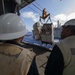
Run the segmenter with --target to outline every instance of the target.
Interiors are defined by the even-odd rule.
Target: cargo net
[[[41,29],[41,34],[47,34],[51,35],[52,33],[52,23],[48,24],[44,24]]]

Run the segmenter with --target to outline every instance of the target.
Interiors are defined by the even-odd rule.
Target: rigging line
[[[40,15],[41,15],[41,14],[29,6],[28,7]]]
[[[41,7],[41,9],[44,9],[41,5],[36,2],[35,2],[37,5]]]
[[[37,7],[41,12],[42,10],[41,9],[36,6],[36,5],[32,3],[35,7]],[[43,9],[45,9],[37,3],[35,1],[35,3]],[[51,14],[51,13],[50,12],[50,14]]]
[[[40,15],[41,15],[41,14],[29,6],[28,7],[36,12]],[[26,0],[25,2],[29,4]]]
[[[42,11],[39,7],[32,3],[32,5],[33,5],[41,11]]]
[[[35,3],[40,7],[41,7],[42,10],[44,8],[39,4],[36,2]]]
[[[40,8],[35,5],[36,4],[30,3],[33,5],[41,11],[42,11]],[[25,1],[25,2],[29,4],[29,2]]]
[[[29,6],[28,7],[40,15],[41,15],[41,14]],[[25,2],[29,4],[26,0]]]

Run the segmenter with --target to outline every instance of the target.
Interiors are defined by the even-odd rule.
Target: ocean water
[[[50,49],[48,48],[53,48],[53,45],[40,42],[42,41],[40,40],[35,40],[33,36],[33,33],[32,32],[28,32],[24,37],[24,39],[22,41],[27,43],[36,45],[44,47]],[[54,43],[58,42],[60,40],[58,39],[54,39]]]

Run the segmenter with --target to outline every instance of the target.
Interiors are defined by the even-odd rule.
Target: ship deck
[[[45,67],[49,56],[51,52],[51,50],[37,45],[27,44],[29,43],[24,43],[25,47],[30,50],[33,51],[36,55],[36,62],[39,73],[39,75],[44,75]]]
[[[36,54],[36,63],[38,68],[39,74],[40,75],[44,75],[45,67],[47,63],[48,58],[52,50],[53,46],[54,45],[42,43],[40,40],[36,40],[33,38],[33,34],[32,33],[28,33],[24,38],[22,42],[23,42],[26,48],[32,51]],[[54,41],[57,42],[59,40]]]

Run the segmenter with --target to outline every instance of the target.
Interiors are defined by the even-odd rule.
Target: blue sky
[[[75,18],[75,0],[60,0],[62,1],[58,0],[35,0],[33,3],[32,5],[32,3],[20,10],[21,16],[20,16],[24,22],[26,26],[26,27],[30,32],[33,28],[33,24],[38,21],[40,16],[41,16],[42,12],[43,11],[41,11],[34,6],[35,5],[42,10],[44,9],[42,8],[46,8],[47,13],[50,13],[50,16],[54,26],[58,25],[57,24],[57,21],[58,19],[61,24],[64,24],[64,22],[70,19]]]

